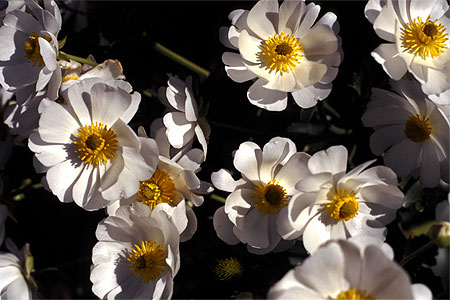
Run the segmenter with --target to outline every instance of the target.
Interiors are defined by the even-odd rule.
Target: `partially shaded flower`
[[[110,216],[98,224],[96,232],[98,241],[93,250],[92,260],[93,264],[90,278],[93,283],[92,291],[99,297],[103,299],[170,299],[173,291],[173,278],[179,270],[179,235],[176,220],[169,218],[162,206],[168,204],[159,205],[152,211],[146,205],[139,203],[134,204],[120,207],[114,216]]]
[[[376,88],[372,89],[371,101],[368,103],[367,110],[362,117],[363,124],[368,127],[373,127],[375,131],[370,138],[370,146],[373,153],[377,155],[383,155],[384,163],[391,168],[401,177],[411,175],[415,177],[419,177],[422,184],[427,187],[434,187],[438,185],[441,179],[448,183],[449,169],[449,138],[450,122],[443,110],[449,110],[450,105],[439,107],[430,101],[421,90],[419,84],[413,81],[404,80],[391,83],[396,93]]]
[[[395,219],[397,209],[401,207],[404,196],[397,186],[397,177],[392,170],[384,166],[378,166],[367,169],[374,161],[369,161],[358,166],[346,174],[347,160],[347,149],[342,146],[333,146],[326,150],[317,152],[308,160],[307,165],[311,175],[299,181],[295,187],[301,192],[292,198],[286,210],[282,212],[282,218],[287,219],[283,226],[277,225],[284,239],[295,239],[302,237],[306,250],[312,253],[322,244],[328,240],[345,239],[362,234],[384,241],[386,234],[385,225]]]
[[[306,166],[309,155],[302,153],[297,153],[295,144],[290,140],[286,138],[275,137],[266,144],[263,149],[251,142],[242,143],[234,155],[234,166],[241,174],[242,178],[235,181],[227,170],[222,169],[217,172],[212,173],[211,178],[215,188],[232,193],[226,198],[225,206],[220,208],[215,212],[213,221],[217,236],[227,243],[233,245],[241,242],[247,244],[248,251],[258,254],[264,254],[274,250],[282,250],[294,244],[293,242],[283,241],[277,227],[286,223],[286,218],[280,216],[296,193],[295,184],[304,177],[310,174]]]
[[[139,188],[139,182],[150,177],[155,170],[145,162],[141,149],[141,144],[135,133],[127,124],[135,114],[140,101],[140,95],[135,92],[130,94],[132,88],[128,83],[119,80],[105,81],[95,78],[89,78],[72,85],[61,93],[66,104],[62,104],[44,99],[39,108],[42,112],[39,122],[39,128],[29,137],[29,148],[35,152],[35,169],[39,172],[47,172],[44,178],[44,182],[53,193],[63,202],[75,201],[78,205],[88,210],[92,210],[102,208],[123,197],[131,197]]]
[[[422,85],[423,92],[429,95],[442,93],[450,88],[450,43],[449,36],[450,32],[449,7],[446,0],[413,1],[405,0],[369,0],[365,9],[365,15],[372,24],[377,35],[388,42],[382,44],[375,49],[372,54],[376,61],[381,64],[388,75],[395,80],[400,80],[408,70]]]
[[[221,28],[221,40],[224,45],[240,53],[226,52],[222,57],[228,76],[236,82],[243,82],[256,78],[256,80],[248,90],[247,97],[252,104],[271,111],[280,111],[286,109],[288,93],[291,93],[296,103],[303,108],[313,107],[318,101],[327,97],[331,90],[333,81],[337,74],[342,57],[342,52],[338,35],[339,27],[336,16],[329,11],[315,23],[321,7],[312,3],[305,6],[305,0],[285,1],[279,6],[277,0],[260,0],[250,11],[244,10],[236,10],[230,13],[229,18],[233,25],[228,28]]]
[[[360,246],[350,241],[341,240],[327,243],[320,248],[300,265],[291,270],[268,291],[268,299],[368,299],[432,299],[431,291],[423,284],[412,284],[407,272],[385,255],[379,247],[375,245]]]

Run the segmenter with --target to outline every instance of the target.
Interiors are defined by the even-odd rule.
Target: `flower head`
[[[427,187],[433,187],[438,185],[441,179],[448,183],[449,167],[449,133],[450,127],[448,117],[444,114],[444,110],[450,110],[449,105],[440,107],[431,102],[421,90],[417,82],[406,80],[391,83],[396,93],[374,88],[372,92],[372,97],[366,112],[362,117],[363,125],[373,127],[375,131],[370,138],[370,146],[373,153],[377,155],[383,155],[384,163],[391,168],[401,177],[410,175],[420,178],[422,184]]]
[[[251,142],[242,143],[234,156],[234,165],[241,174],[242,178],[236,181],[232,178],[230,173],[224,169],[213,173],[211,177],[213,183],[217,188],[232,193],[226,198],[225,206],[218,209],[214,215],[214,227],[218,236],[228,244],[236,244],[240,242],[247,244],[247,249],[253,253],[262,254],[291,245],[292,242],[282,241],[278,227],[284,225],[286,219],[280,216],[296,193],[295,184],[302,178],[308,174],[306,163],[309,157],[306,153],[296,153],[296,146],[290,139],[277,137],[272,139],[261,149],[255,144]]]
[[[317,152],[308,160],[307,165],[311,175],[301,180],[296,184],[296,189],[301,192],[292,198],[283,214],[283,218],[287,219],[286,225],[279,228],[284,239],[295,239],[302,237],[303,243],[307,251],[314,252],[320,245],[329,240],[344,239],[361,234],[384,241],[386,233],[385,225],[392,221],[396,215],[396,210],[401,207],[404,195],[397,187],[397,178],[394,172],[385,166],[378,166],[367,169],[374,161],[369,161],[358,166],[346,174],[347,150],[342,146],[333,146],[326,150]]]
[[[388,75],[395,80],[399,80],[409,71],[422,85],[423,92],[428,95],[439,94],[450,89],[449,67],[450,59],[450,21],[448,15],[449,7],[446,0],[418,1],[401,0],[397,1],[389,1],[369,0],[365,9],[366,16],[373,25],[374,29],[378,36],[387,41],[375,49],[372,54],[376,61],[381,64]]]
[[[130,197],[139,190],[139,181],[149,178],[154,171],[154,166],[147,164],[143,157],[147,154],[156,158],[156,154],[149,148],[141,147],[141,143],[137,136],[127,124],[137,109],[140,99],[140,95],[136,93],[130,94],[132,86],[122,81],[106,81],[96,78],[91,78],[72,85],[62,92],[65,105],[44,99],[39,108],[42,112],[37,130],[30,136],[29,143],[30,149],[35,152],[36,161],[35,165],[37,172],[47,172],[45,180],[50,190],[63,202],[75,201],[79,206],[89,210],[98,209],[124,197]]]
[[[268,298],[273,299],[364,299],[432,299],[431,291],[424,284],[412,284],[407,272],[394,262],[391,257],[386,256],[382,249],[377,245],[359,245],[350,241],[340,240],[327,243],[320,248],[300,265],[291,270],[268,291]]]
[[[336,76],[342,56],[340,45],[340,39],[337,35],[339,28],[335,15],[329,12],[314,24],[320,10],[319,6],[312,3],[305,5],[304,0],[285,1],[279,6],[277,0],[260,0],[250,11],[244,10],[236,10],[230,13],[229,17],[232,22],[232,27],[221,29],[221,41],[228,47],[239,51],[239,53],[226,52],[222,57],[228,76],[236,82],[242,82],[252,79],[257,79],[250,88],[247,94],[249,101],[256,106],[269,110],[276,111],[285,110],[287,103],[287,94],[291,93],[295,101],[300,107],[307,108],[314,106],[318,101],[327,97],[331,90],[331,82]]]

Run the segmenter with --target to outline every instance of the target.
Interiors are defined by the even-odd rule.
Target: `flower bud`
[[[438,247],[443,248],[448,247],[450,244],[450,222],[449,222],[441,221],[443,222],[438,222],[432,225],[428,231],[428,235],[430,238]]]

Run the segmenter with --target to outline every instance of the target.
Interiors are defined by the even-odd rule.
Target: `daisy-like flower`
[[[161,87],[158,92],[159,100],[167,107],[167,111],[163,118],[163,122],[165,127],[169,143],[176,149],[187,148],[191,149],[195,135],[203,149],[204,155],[206,158],[207,150],[207,142],[210,132],[210,128],[204,117],[199,115],[198,106],[193,94],[192,85],[192,76],[187,77],[185,82],[176,77],[169,75],[168,87]]]
[[[337,300],[352,299],[365,299],[369,300],[382,299],[415,299],[419,300],[432,299],[432,294],[428,287],[422,284],[412,284],[407,272],[383,253],[379,247],[374,245],[360,246],[350,241],[342,240],[326,243],[300,265],[291,270],[268,291],[268,299],[333,299]]]
[[[11,134],[17,135],[19,139],[23,139],[28,138],[32,131],[37,129],[40,115],[38,109],[42,99],[46,98],[52,100],[62,102],[64,101],[62,97],[56,98],[58,99],[48,98],[51,96],[45,91],[40,91],[25,99],[19,99],[15,105],[8,107],[8,110],[5,115],[5,123],[9,126]],[[82,72],[82,65],[73,61],[68,62],[64,61],[59,62],[63,70],[60,90],[63,90],[67,88],[72,84],[88,78],[99,78],[105,81],[117,79],[124,79],[122,67],[119,61],[115,60],[106,60],[106,61],[89,70],[86,72]]]
[[[327,97],[331,90],[333,81],[337,74],[342,57],[340,42],[338,35],[339,27],[336,16],[329,11],[315,23],[321,7],[312,3],[305,6],[304,0],[284,1],[279,8],[277,0],[259,0],[250,11],[244,10],[236,10],[230,13],[229,18],[233,24],[230,28],[221,28],[221,40],[224,45],[240,53],[225,52],[222,57],[228,77],[237,82],[243,82],[257,78],[247,92],[247,97],[252,104],[271,111],[280,111],[286,109],[288,93],[291,93],[296,103],[303,108],[313,107],[318,101]]]
[[[333,146],[325,150],[315,153],[307,162],[307,166],[311,174],[298,182],[295,186],[301,193],[293,197],[282,215],[287,221],[283,226],[278,226],[283,238],[288,239],[295,239],[302,237],[305,249],[312,253],[322,244],[331,239],[344,239],[361,234],[377,238],[381,241],[385,241],[386,231],[385,225],[395,218],[397,209],[401,207],[404,197],[403,193],[397,187],[397,176],[392,170],[384,166],[378,166],[366,169],[374,160],[361,164],[346,174],[347,160],[347,149],[342,146]]]
[[[450,105],[439,107],[432,103],[421,90],[419,84],[413,81],[403,80],[391,84],[396,93],[381,89],[373,88],[371,100],[368,104],[366,113],[362,116],[362,123],[367,127],[373,127],[375,131],[370,138],[370,146],[373,153],[377,155],[383,155],[384,163],[391,168],[401,177],[411,175],[415,177],[419,177],[422,184],[427,187],[435,187],[440,183],[440,179],[448,183],[449,169],[449,136],[450,126],[449,120],[444,111],[450,109]]]
[[[154,168],[146,163],[141,152],[141,144],[136,134],[127,124],[135,114],[140,101],[140,95],[135,92],[130,94],[132,88],[128,83],[118,80],[104,82],[96,78],[89,78],[72,85],[61,93],[65,104],[44,99],[40,105],[41,115],[38,129],[29,137],[29,148],[35,152],[35,169],[39,172],[46,172],[44,184],[63,202],[75,201],[78,205],[88,210],[92,210],[102,208],[123,197],[130,197],[139,190],[139,181],[145,180],[153,174]]]
[[[146,205],[139,203],[134,203],[130,206],[123,206],[118,209],[115,216],[110,216],[98,224],[96,234],[98,242],[93,249],[91,274],[90,278],[93,283],[92,289],[95,295],[103,299],[170,299],[173,288],[173,278],[179,270],[179,232],[173,218],[169,218],[162,206],[168,204],[159,205],[151,211]]]
[[[377,35],[388,42],[382,44],[372,52],[372,55],[392,79],[400,80],[408,70],[422,85],[423,92],[429,95],[434,94],[439,94],[450,88],[450,43],[449,36],[450,32],[449,7],[446,0],[430,0],[426,1],[416,0],[412,1],[406,0],[369,0],[365,9],[365,15],[372,24]]]
[[[282,241],[280,232],[276,228],[285,223],[287,219],[280,216],[282,211],[286,209],[296,191],[295,184],[303,177],[309,175],[306,165],[309,155],[302,153],[297,153],[295,144],[290,140],[286,138],[275,137],[266,144],[263,149],[251,142],[242,143],[234,156],[234,166],[241,174],[242,178],[235,181],[227,170],[222,169],[217,172],[212,173],[211,178],[215,188],[232,193],[227,197],[224,207],[219,208],[214,214],[213,223],[218,237],[227,243],[233,245],[241,242],[247,244],[248,251],[258,254],[264,254],[274,250],[280,250],[293,244],[293,242]]]
[[[0,84],[9,91],[14,92],[20,91],[24,94],[31,95],[37,91],[46,90],[50,98],[56,98],[61,81],[61,72],[57,61],[57,57],[59,53],[59,47],[57,36],[61,27],[61,15],[57,5],[53,0],[45,0],[44,5],[45,9],[41,8],[34,0],[25,0],[26,7],[31,13],[19,10],[14,10],[7,13],[0,28],[0,61]],[[17,98],[28,98],[26,96]]]
[[[29,246],[27,243],[20,252],[15,245],[7,238],[6,243],[8,249],[12,253],[0,252],[0,295],[1,299],[34,299],[36,295],[35,292],[37,288],[36,282],[34,280],[31,275],[33,268],[33,261],[29,250]]]

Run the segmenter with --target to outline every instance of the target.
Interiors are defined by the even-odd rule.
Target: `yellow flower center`
[[[410,117],[406,122],[404,132],[408,139],[414,142],[419,143],[423,142],[429,139],[432,131],[432,128],[429,122],[429,118],[423,116],[418,115]]]
[[[136,244],[134,246],[129,253],[127,260],[131,262],[131,265],[128,267],[134,269],[130,272],[137,275],[137,279],[143,276],[144,282],[153,281],[159,278],[167,265],[166,260],[167,256],[162,246],[157,243],[153,241],[142,241],[140,246]]]
[[[141,181],[139,190],[136,195],[137,199],[144,204],[148,205],[152,211],[159,203],[169,203],[171,206],[175,195],[175,185],[172,178],[166,172],[156,169],[156,170],[151,178],[145,181]]]
[[[431,22],[429,16],[424,23],[420,17],[416,17],[413,22],[408,24],[403,28],[401,30],[401,38],[402,46],[406,52],[416,55],[418,55],[424,60],[429,57],[433,58],[439,56],[447,47],[444,43],[448,40],[447,36],[446,29],[442,24],[437,23],[437,20]]]
[[[25,42],[24,46],[25,56],[35,67],[37,63],[39,67],[44,67],[44,62],[42,57],[40,53],[39,37],[43,38],[48,41],[51,41],[51,38],[46,36],[40,36],[36,34],[38,33],[33,32],[33,36],[29,36]]]
[[[78,157],[86,164],[91,164],[95,166],[106,164],[109,160],[113,158],[116,151],[118,143],[116,135],[112,129],[108,129],[104,124],[97,122],[92,122],[91,125],[85,125],[80,128],[79,129],[75,139],[73,142],[76,148],[75,152],[78,152]]]
[[[279,185],[277,180],[273,180],[266,184],[260,183],[259,185],[255,186],[253,198],[255,202],[254,202],[253,206],[265,215],[266,213],[274,214],[278,213],[280,209],[288,204],[289,200],[288,196],[286,194],[286,189]]]
[[[359,205],[356,200],[360,198],[353,195],[357,194],[353,191],[349,193],[345,190],[338,189],[334,194],[332,199],[330,199],[331,203],[327,204],[326,208],[331,218],[340,221],[347,221],[355,217],[358,213]]]
[[[274,35],[261,43],[260,48],[261,50],[258,54],[258,58],[262,66],[269,70],[269,72],[275,71],[276,72],[280,72],[281,76],[285,72],[290,72],[300,61],[303,56],[303,49],[299,39],[291,35],[287,35],[284,33]]]
[[[226,280],[226,281],[238,276],[242,275],[243,271],[243,269],[242,265],[236,258],[232,257],[232,258],[225,259],[219,261],[214,271],[220,280]]]
[[[334,298],[331,299],[333,300],[375,300],[375,298],[369,294],[364,290],[350,289],[347,290],[340,293]]]

